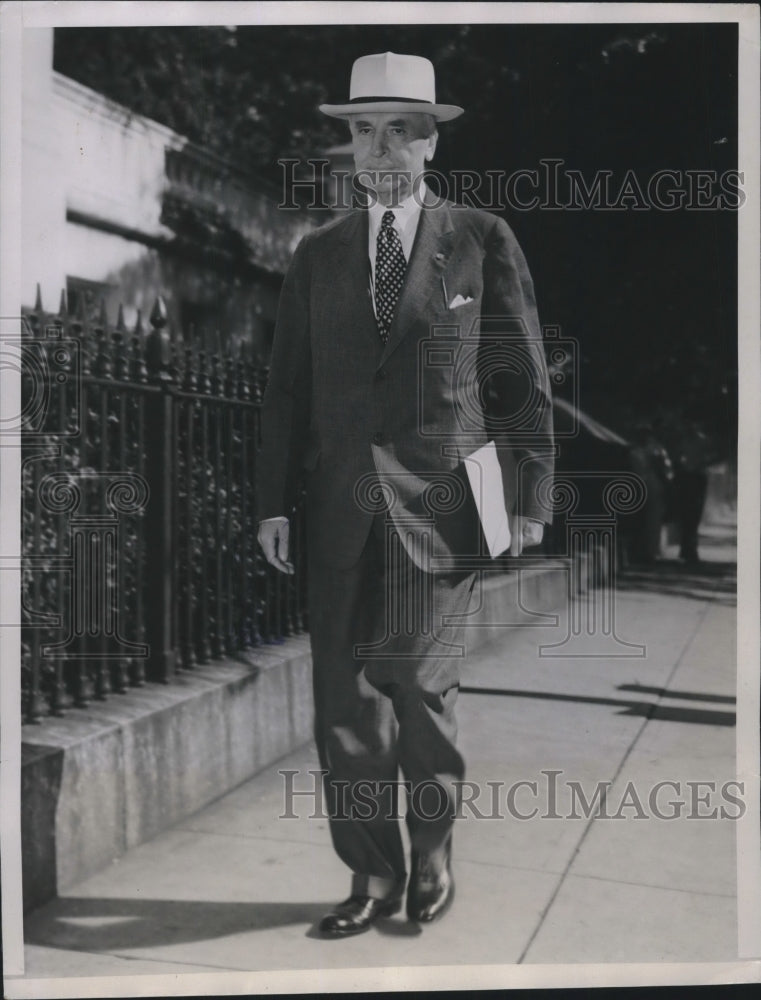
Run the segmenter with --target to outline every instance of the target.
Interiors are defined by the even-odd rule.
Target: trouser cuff
[[[401,893],[403,889],[405,880],[396,880],[370,875],[355,874],[352,877],[352,885],[351,894],[371,897],[375,899],[384,899]]]

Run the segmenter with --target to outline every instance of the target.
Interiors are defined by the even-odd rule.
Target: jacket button
[[[385,380],[387,377],[387,371],[384,369],[379,369],[381,370],[377,371],[376,376],[378,380]]]
[[[383,444],[384,440],[384,435],[380,432],[376,432],[373,436],[373,443],[379,446]]]

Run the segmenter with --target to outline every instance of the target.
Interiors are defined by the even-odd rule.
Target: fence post
[[[146,636],[149,648],[148,671],[149,679],[166,683],[174,676],[176,665],[173,629],[173,603],[175,595],[173,536],[174,458],[173,435],[173,378],[171,368],[171,344],[167,326],[167,312],[163,299],[159,295],[150,316],[151,329],[146,342],[146,361],[150,382],[159,388],[159,392],[151,394],[146,401],[146,476],[150,491],[146,526],[148,595],[146,613]]]

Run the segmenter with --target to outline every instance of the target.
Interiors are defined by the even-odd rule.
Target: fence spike
[[[112,368],[116,378],[126,380],[129,374],[128,348],[126,331],[114,329],[111,332],[110,350],[112,359]]]
[[[211,389],[208,342],[208,332],[206,328],[202,328],[200,340],[200,346],[197,361],[198,384],[201,392],[210,393]]]
[[[62,318],[68,316],[68,310],[67,295],[65,287],[61,292],[58,315]]]
[[[95,371],[100,376],[109,376],[113,369],[111,353],[111,347],[106,327],[96,323],[95,329],[97,349]]]
[[[148,379],[148,373],[145,358],[144,345],[144,341],[141,324],[139,328],[137,323],[130,339],[131,347],[131,362],[133,375],[139,383],[145,383]]]
[[[213,335],[213,349],[215,354],[221,356],[222,351],[221,344],[221,333],[219,328],[215,328]]]
[[[163,328],[167,323],[167,310],[166,305],[162,296],[158,294],[149,318],[152,327],[159,329]]]
[[[186,339],[184,346],[184,386],[187,391],[193,392],[197,391],[196,368],[198,362],[192,339]]]
[[[118,331],[122,332],[126,331],[126,328],[124,318],[124,312],[123,305],[120,301],[118,308],[118,311],[116,327]]]
[[[137,313],[136,320],[134,329],[134,333],[136,336],[143,337],[144,333],[144,327],[142,319],[142,311],[138,308]],[[120,317],[121,315],[121,305],[120,307]],[[123,317],[122,320],[123,323]]]
[[[39,281],[36,285],[36,293],[34,309],[35,313],[41,313],[43,309],[41,297],[41,287]]]
[[[236,373],[236,390],[238,397],[246,401],[250,400],[249,382],[247,376],[246,351],[246,341],[241,339],[237,343],[237,357],[235,365]]]
[[[108,318],[105,300],[102,296],[100,302],[99,314],[98,321],[99,325],[106,327],[108,324]],[[121,329],[120,332],[124,332]]]

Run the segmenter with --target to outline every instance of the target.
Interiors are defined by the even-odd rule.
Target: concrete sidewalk
[[[455,828],[456,903],[443,921],[421,930],[400,916],[382,921],[367,934],[341,941],[321,941],[313,927],[329,905],[348,894],[348,874],[332,851],[325,819],[309,819],[311,800],[302,796],[291,803],[300,819],[278,819],[286,808],[283,770],[296,771],[295,788],[310,789],[318,764],[313,747],[306,747],[39,910],[26,923],[27,977],[477,964],[731,961],[737,957],[734,819],[701,817],[715,808],[734,818],[739,810],[720,790],[735,777],[735,649],[734,538],[732,525],[720,525],[703,534],[701,550],[708,563],[689,572],[672,561],[621,579],[615,601],[615,631],[622,642],[643,646],[645,655],[625,658],[609,655],[566,656],[561,649],[539,651],[563,639],[568,622],[515,629],[467,661],[459,704],[460,739],[475,800]],[[605,787],[604,817],[583,804]],[[715,791],[697,789],[686,782],[713,782]],[[591,594],[582,605],[586,614],[597,607]],[[672,781],[654,796],[653,785]]]

